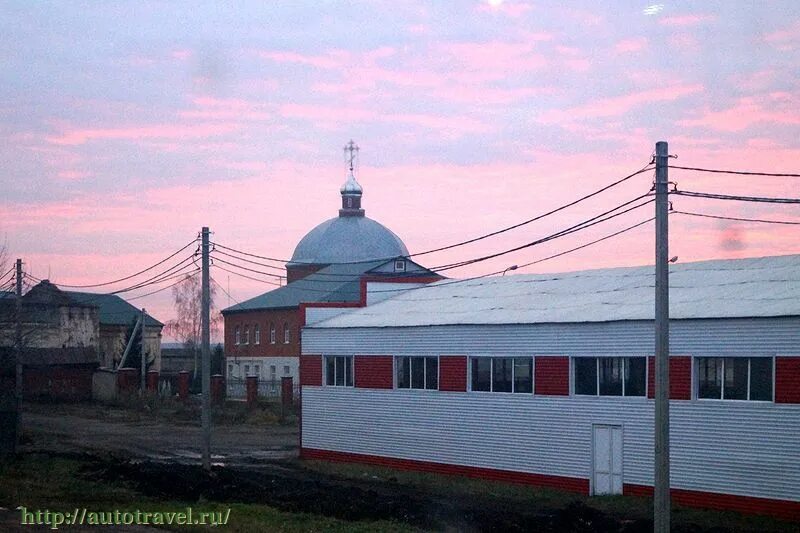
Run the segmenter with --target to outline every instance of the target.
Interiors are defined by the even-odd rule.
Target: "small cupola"
[[[361,207],[361,199],[363,192],[362,186],[358,183],[355,177],[359,147],[351,140],[344,148],[345,158],[345,162],[348,169],[347,177],[345,182],[340,189],[342,200],[342,206],[339,212],[340,217],[354,216],[363,217],[366,213]]]

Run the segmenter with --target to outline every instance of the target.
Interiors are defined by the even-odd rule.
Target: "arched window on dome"
[[[239,345],[240,344],[241,336],[240,326],[236,326],[235,331],[235,345]]]
[[[284,341],[283,339],[284,344],[289,344],[290,342],[290,331],[288,323],[285,322],[284,325]]]
[[[274,323],[270,323],[270,344],[275,344],[276,342],[276,328]]]
[[[346,201],[347,205],[348,208],[352,208],[353,200],[352,202],[352,197],[347,197]]]

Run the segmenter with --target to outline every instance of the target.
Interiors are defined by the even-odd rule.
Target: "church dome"
[[[407,256],[409,253],[405,245],[399,237],[383,225],[365,216],[340,216],[318,225],[302,238],[296,247],[288,265],[309,263],[318,265]]]
[[[354,163],[358,148],[351,140],[345,148],[345,153],[349,152],[349,171],[345,182],[340,189],[341,205],[338,217],[330,219],[318,225],[303,237],[296,247],[287,268],[292,269],[301,268],[305,265],[317,265],[321,266],[338,263],[380,259],[389,259],[410,254],[405,245],[398,236],[381,224],[365,216],[365,212],[361,205],[363,189],[354,176]]]

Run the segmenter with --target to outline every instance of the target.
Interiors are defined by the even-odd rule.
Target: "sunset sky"
[[[12,258],[22,257],[32,275],[67,284],[91,284],[122,277],[155,263],[193,239],[205,224],[220,244],[262,255],[289,259],[298,240],[315,225],[338,214],[340,186],[346,177],[341,148],[351,137],[361,146],[359,174],[366,213],[397,233],[413,253],[467,239],[531,217],[590,192],[649,163],[656,140],[668,140],[673,164],[779,172],[800,172],[800,4],[796,2],[576,2],[470,1],[422,2],[379,0],[359,2],[317,1],[221,3],[107,2],[4,2],[0,8],[0,159],[4,201],[0,207],[0,233]],[[798,227],[719,221],[676,215],[671,218],[671,253],[684,262],[702,259],[800,253]],[[514,231],[464,247],[418,258],[429,267],[514,247],[556,231],[648,191],[654,176],[647,172],[590,201]],[[596,246],[523,270],[539,272],[652,263],[654,230],[651,224]],[[560,252],[652,216],[652,205],[591,229],[497,259],[447,273],[455,277],[478,275]],[[767,196],[798,196],[800,178],[741,178],[671,170],[670,177],[681,189]],[[720,215],[800,220],[799,207],[673,198],[676,209]],[[229,289],[235,304],[271,287],[212,269],[213,278]],[[173,316],[169,291],[135,301],[164,322]],[[220,292],[217,302],[225,308],[229,298]],[[158,286],[127,293],[134,297]]]

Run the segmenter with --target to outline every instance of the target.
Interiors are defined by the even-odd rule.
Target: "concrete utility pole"
[[[142,396],[144,395],[146,388],[146,361],[145,338],[146,310],[142,307],[140,316],[141,326],[140,360],[141,359],[140,365],[141,369],[140,390]]]
[[[668,142],[656,142],[656,167],[655,200],[656,222],[655,290],[655,452],[654,471],[654,532],[659,533],[668,533],[670,529],[670,468],[669,435],[669,307],[668,216]]]
[[[202,452],[203,468],[209,472],[211,468],[210,446],[211,436],[210,403],[210,376],[211,372],[210,349],[210,285],[209,262],[209,227],[202,227],[202,291],[201,314],[201,340],[202,362],[202,421],[203,437]]]
[[[22,433],[22,413],[23,379],[22,344],[22,292],[23,288],[22,281],[22,259],[18,258],[16,261],[16,270],[15,333],[15,399],[16,421],[16,443],[19,445]]]

